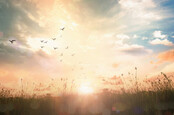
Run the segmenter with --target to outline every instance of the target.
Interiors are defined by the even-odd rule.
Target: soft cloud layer
[[[160,64],[162,62],[173,62],[174,60],[174,50],[171,50],[163,52],[158,55],[159,60]]]
[[[135,44],[131,45],[125,44],[123,46],[118,49],[121,50],[123,52],[128,53],[132,55],[139,55],[143,54],[143,55],[147,53],[152,53],[152,50],[151,50],[144,48],[144,46],[139,45]]]
[[[149,42],[149,43],[153,45],[160,45],[173,46],[173,43],[166,39],[161,40],[159,39],[155,39]]]
[[[130,39],[131,38],[127,35],[123,34],[119,34],[115,36],[119,39],[124,39],[122,40],[126,39]]]
[[[120,0],[119,3],[121,6],[122,10],[120,14],[123,17],[127,20],[130,20],[125,24],[128,25],[130,28],[131,26],[131,31],[140,31],[140,29],[143,29],[139,26],[145,26],[142,28],[151,28],[151,25],[149,25],[155,21],[160,20],[164,18],[162,14],[161,16],[160,10],[156,10],[158,5],[152,0]]]
[[[1,1],[0,2],[1,17],[0,20],[0,30],[3,34],[3,38],[1,40],[9,39],[11,37],[15,38],[21,41],[26,41],[24,40],[26,36],[27,35],[28,35],[32,36],[37,34],[41,32],[42,30],[42,28],[40,26],[34,19],[38,18],[37,9],[35,5],[28,1],[20,0],[3,0]]]

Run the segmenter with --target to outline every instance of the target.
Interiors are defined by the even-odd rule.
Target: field
[[[34,94],[29,96],[30,95],[25,94],[25,91],[21,91],[14,95],[13,91],[5,88],[2,88],[0,92],[0,115],[162,115],[160,114],[167,115],[172,115],[174,108],[174,92],[173,81],[166,75],[162,73],[163,79],[157,79],[153,81],[146,81],[149,87],[143,87],[140,82],[132,83],[134,87],[130,89],[125,89],[123,85],[119,91],[117,90],[104,89],[100,92],[91,94],[81,95],[74,93],[68,93],[64,92],[58,96],[52,96],[51,94],[39,95]],[[66,86],[65,88],[64,90],[66,90]]]
[[[0,115],[174,115],[174,0],[0,0]]]

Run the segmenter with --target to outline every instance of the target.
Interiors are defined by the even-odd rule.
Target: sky
[[[22,79],[30,83],[37,82],[39,83],[48,82],[52,79],[68,78],[77,80],[81,84],[89,84],[96,85],[97,79],[100,78],[109,78],[115,75],[120,76],[121,74],[128,75],[128,72],[135,74],[135,67],[137,68],[137,72],[139,79],[143,79],[146,76],[152,76],[158,74],[161,72],[170,73],[174,72],[174,23],[174,1],[170,0],[41,0],[1,0],[0,3],[0,83],[4,85],[16,87]],[[16,40],[13,44],[8,41],[10,40]],[[47,43],[42,43],[41,40],[47,41]],[[56,40],[51,39],[56,37]],[[65,28],[63,31],[60,29]],[[55,51],[54,48],[58,48]]]

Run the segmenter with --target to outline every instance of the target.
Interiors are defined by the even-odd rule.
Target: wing
[[[64,27],[60,29],[62,30],[62,31],[66,28]]]

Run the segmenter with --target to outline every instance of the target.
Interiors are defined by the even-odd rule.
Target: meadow
[[[25,89],[19,90],[21,91],[16,92],[10,89],[4,88],[6,87],[1,87],[0,92],[0,115],[173,115],[174,109],[174,85],[172,79],[173,76],[168,76],[162,72],[160,77],[155,78],[157,79],[151,80],[144,80],[144,83],[137,81],[131,81],[132,86],[129,86],[129,88],[125,88],[126,84],[114,84],[113,79],[108,80],[107,83],[113,86],[115,88],[111,89],[106,88],[97,93],[81,95],[76,93],[68,93],[66,89],[66,81],[64,81],[63,88],[61,95],[52,95],[48,93],[41,95],[37,95],[37,92],[31,95],[26,94]],[[37,89],[39,91],[39,85]],[[102,80],[105,81],[107,80]]]

